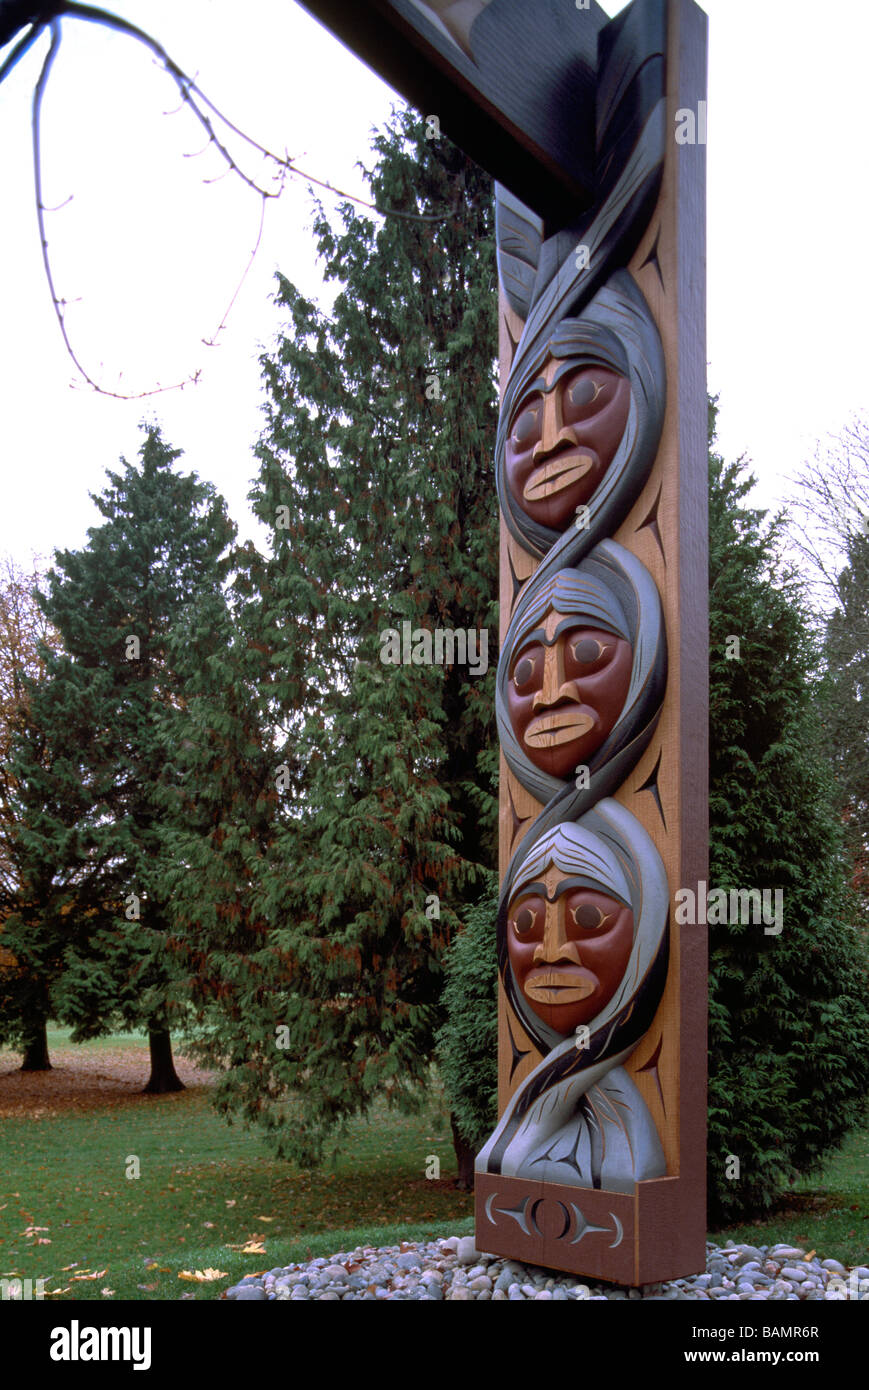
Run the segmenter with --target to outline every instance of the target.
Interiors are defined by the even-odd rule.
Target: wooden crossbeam
[[[596,185],[595,96],[598,36],[608,17],[595,0],[580,10],[574,0],[387,0],[300,0],[303,6],[423,114],[436,115],[445,134],[543,219],[569,221],[593,203]]]

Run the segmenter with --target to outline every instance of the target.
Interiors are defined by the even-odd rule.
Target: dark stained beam
[[[299,0],[303,6],[424,115],[437,115],[443,132],[545,221],[569,222],[594,203],[597,179],[595,122],[598,34],[609,18],[594,0],[583,10],[572,0]]]

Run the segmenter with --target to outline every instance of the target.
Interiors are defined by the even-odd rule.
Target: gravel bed
[[[470,1301],[475,1299],[497,1301],[708,1300],[847,1300],[849,1270],[835,1260],[818,1258],[792,1246],[708,1245],[706,1273],[638,1289],[599,1284],[477,1251],[472,1236],[384,1247],[364,1247],[246,1277],[228,1289],[223,1297],[235,1301],[384,1300]],[[869,1281],[869,1268],[856,1267],[857,1279]]]

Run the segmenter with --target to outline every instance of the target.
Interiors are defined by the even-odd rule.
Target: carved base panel
[[[702,1272],[706,1265],[705,1232],[695,1229],[687,1246],[685,1229],[679,1230],[678,1216],[680,1179],[674,1178],[638,1183],[635,1195],[477,1173],[475,1186],[476,1242],[481,1253],[498,1255],[546,1268],[633,1287]]]

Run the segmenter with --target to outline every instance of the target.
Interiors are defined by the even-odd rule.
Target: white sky
[[[216,348],[206,347],[245,266],[259,223],[259,200],[230,176],[210,187],[201,180],[221,171],[213,154],[184,159],[205,142],[189,114],[163,115],[178,104],[171,83],[139,44],[95,26],[68,20],[43,107],[44,197],[49,205],[73,201],[47,218],[58,292],[72,302],[67,319],[75,347],[91,372],[110,388],[140,390],[202,372],[199,384],[144,400],[118,403],[77,384],[54,321],[42,273],[32,188],[29,103],[46,45],[44,38],[0,87],[0,469],[0,549],[27,564],[31,554],[84,545],[87,527],[101,520],[86,494],[103,490],[105,469],[137,454],[141,418],[159,419],[168,442],[184,451],[183,465],[217,484],[244,539],[257,533],[244,498],[256,469],[251,450],[260,429],[259,351],[271,343],[280,323],[270,299],[277,266],[307,294],[329,302],[336,289],[320,283],[311,231],[312,199],[305,182],[296,179],[269,209],[262,248]],[[710,21],[708,265],[709,389],[720,393],[720,441],[726,458],[747,452],[760,479],[755,503],[774,508],[789,491],[784,478],[869,403],[869,284],[866,269],[869,4],[854,0],[706,0]],[[367,192],[355,162],[371,163],[369,131],[386,119],[395,95],[291,0],[148,0],[117,0],[113,10],[150,31],[237,125],[265,144],[289,152],[308,171],[358,195]]]

